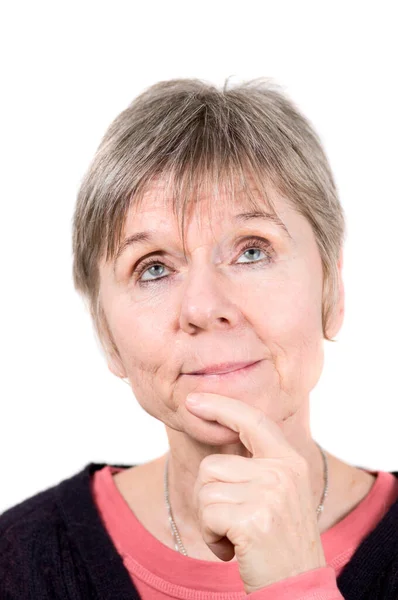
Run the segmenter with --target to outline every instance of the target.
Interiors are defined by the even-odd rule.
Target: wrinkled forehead
[[[151,182],[140,195],[131,204],[126,218],[124,231],[129,232],[140,227],[144,224],[153,227],[171,228],[179,226],[184,220],[184,231],[193,221],[201,228],[214,230],[224,225],[232,224],[235,215],[255,210],[266,212],[271,215],[281,216],[287,207],[287,203],[271,184],[265,184],[261,191],[250,176],[243,184],[236,180],[232,181],[222,181],[210,186],[195,186],[192,190],[184,189],[174,189],[169,181],[159,177]]]

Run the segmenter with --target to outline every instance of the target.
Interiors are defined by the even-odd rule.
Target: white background
[[[397,433],[398,246],[397,235],[398,43],[394,1],[240,2],[97,2],[80,1],[4,2],[0,17],[1,91],[0,95],[1,191],[1,244],[0,511],[69,476],[91,461],[132,464],[152,459],[168,450],[163,425],[142,411],[128,386],[110,374],[95,340],[88,314],[73,288],[71,276],[71,221],[78,185],[108,124],[138,93],[157,81],[177,77],[199,77],[221,85],[228,76],[236,80],[267,76],[280,83],[313,123],[326,147],[348,221],[348,237],[345,251],[346,319],[336,344],[327,343],[324,373],[311,398],[313,437],[331,452],[353,464],[375,469],[398,470]]]

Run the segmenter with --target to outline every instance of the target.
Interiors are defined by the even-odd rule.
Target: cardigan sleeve
[[[339,590],[334,569],[328,565],[328,566],[317,568],[279,581],[247,595],[248,600],[344,600],[344,598]]]

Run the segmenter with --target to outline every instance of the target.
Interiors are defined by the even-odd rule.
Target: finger
[[[230,529],[230,524],[235,522],[236,518],[234,506],[228,503],[222,503],[215,505],[209,505],[204,508],[201,513],[201,532],[203,539],[212,552],[221,560],[228,561],[234,557],[235,553],[234,544],[229,540],[227,536]]]
[[[253,486],[258,486],[260,482],[262,486],[273,488],[280,483],[280,479],[281,459],[268,458],[265,464],[264,459],[257,459],[253,458],[249,460],[238,455],[231,455],[215,454],[209,455],[203,459],[200,465],[194,487],[194,495],[196,507],[198,506],[198,498],[200,494],[207,494],[201,489],[208,490],[213,489],[222,491],[226,500],[228,492],[230,495],[231,502],[243,502],[243,492],[248,500],[253,497]],[[222,488],[210,487],[217,484],[226,487]]]
[[[210,454],[201,461],[198,473],[198,477],[202,477],[202,484],[214,481],[220,481],[234,483],[242,483],[250,481],[258,475],[258,465],[253,461],[239,455],[217,454]]]
[[[196,415],[208,421],[215,421],[238,433],[241,441],[246,448],[251,452],[253,456],[258,458],[291,456],[295,452],[283,434],[279,426],[262,412],[259,408],[251,406],[240,400],[216,394],[203,392],[198,394],[188,395],[186,402],[187,408]],[[198,402],[193,404],[189,401],[191,397],[197,398]]]
[[[195,493],[194,493],[199,514],[203,509],[206,506],[223,503],[234,504],[241,504],[253,498],[254,487],[252,482],[238,483],[225,483],[221,481],[213,481],[202,484],[199,480],[195,485]]]

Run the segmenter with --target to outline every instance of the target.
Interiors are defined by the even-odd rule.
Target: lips
[[[239,370],[254,364],[259,361],[246,361],[244,362],[226,363],[222,363],[215,365],[210,365],[198,371],[191,372],[186,374],[193,375],[205,375],[220,374],[227,373]]]

